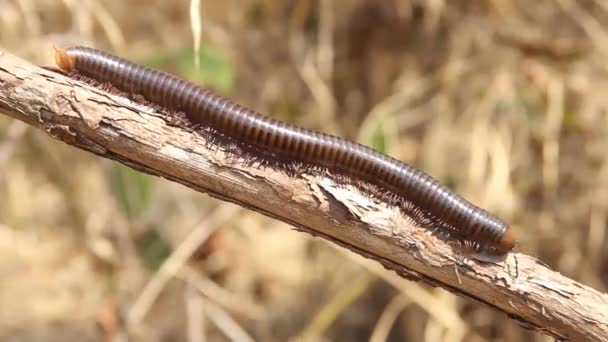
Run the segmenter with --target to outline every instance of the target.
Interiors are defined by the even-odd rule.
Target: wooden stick
[[[414,226],[400,211],[388,205],[374,201],[357,189],[337,184],[329,178],[304,174],[294,177],[276,169],[246,164],[238,157],[208,147],[203,137],[191,130],[169,124],[153,109],[30,64],[0,50],[0,107],[10,116],[44,130],[54,138],[105,158],[116,160],[137,170],[181,183],[193,189],[242,206],[293,225],[296,229],[323,238],[380,263],[405,278],[423,281],[504,312],[524,326],[563,339],[594,341],[608,341],[608,296],[563,276],[528,255],[512,253],[503,261],[486,263],[467,258],[459,246],[452,246],[422,228]]]

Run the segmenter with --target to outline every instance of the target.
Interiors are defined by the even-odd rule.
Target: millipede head
[[[55,60],[58,67],[62,70],[69,73],[75,69],[75,60],[73,57],[68,54],[66,49],[54,47],[55,53]]]
[[[509,227],[508,227],[500,239],[495,247],[495,248],[498,252],[506,254],[507,253],[514,249],[515,246],[517,242],[516,235],[516,234],[513,228]]]

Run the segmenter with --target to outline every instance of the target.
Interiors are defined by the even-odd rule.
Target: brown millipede
[[[362,145],[338,137],[301,128],[262,115],[196,85],[166,73],[150,69],[98,50],[85,47],[73,47],[66,49],[56,49],[56,61],[59,68],[69,73],[76,73],[103,83],[109,83],[121,91],[143,96],[147,100],[171,111],[182,112],[192,124],[208,128],[235,141],[272,153],[274,157],[284,160],[302,163],[327,170],[331,173],[353,178],[376,186],[396,196],[408,213],[432,230],[440,229],[477,249],[501,255],[506,254],[514,248],[516,241],[514,230],[501,220],[482,209],[472,204],[431,177],[402,162]]]

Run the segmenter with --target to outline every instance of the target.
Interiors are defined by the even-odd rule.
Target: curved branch
[[[399,210],[385,204],[376,202],[355,188],[337,184],[329,178],[305,174],[294,177],[274,168],[250,165],[237,157],[209,148],[202,136],[181,127],[167,123],[154,109],[111,94],[30,64],[0,50],[0,105],[10,116],[44,130],[56,139],[106,158],[113,159],[143,172],[163,177],[183,184],[193,189],[242,206],[293,225],[296,229],[328,240],[366,257],[373,259],[404,277],[426,282],[504,312],[526,327],[547,333],[561,339],[596,341],[608,341],[608,296],[563,276],[524,254],[512,253],[503,261],[495,263],[482,263],[463,257],[462,253],[422,228],[414,226]]]

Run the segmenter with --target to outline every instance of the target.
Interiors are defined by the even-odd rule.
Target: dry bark
[[[30,64],[0,50],[0,107],[10,116],[44,130],[56,139],[106,158],[116,160],[138,170],[179,182],[193,189],[242,206],[293,225],[296,229],[331,241],[361,255],[375,260],[404,277],[439,286],[459,295],[502,311],[526,327],[549,334],[557,338],[581,341],[608,341],[608,296],[559,274],[530,256],[512,252],[505,260],[489,263],[464,257],[461,249],[437,238],[425,229],[412,225],[410,220],[393,207],[373,200],[355,188],[337,184],[327,177],[302,174],[294,177],[274,168],[249,165],[236,157],[208,147],[203,136],[188,129],[167,123],[159,113],[153,109]]]

